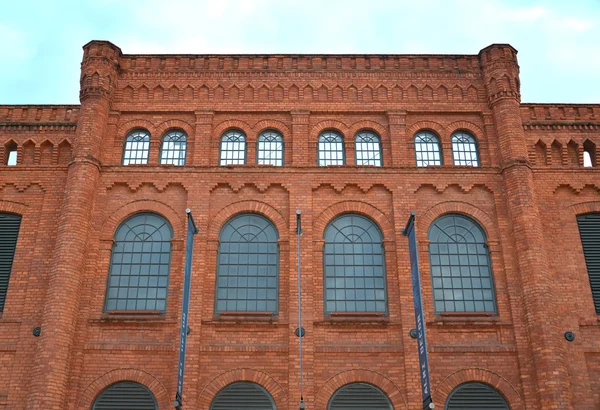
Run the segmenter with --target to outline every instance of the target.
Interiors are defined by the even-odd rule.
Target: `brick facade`
[[[0,211],[23,215],[4,312],[0,313],[0,409],[90,409],[95,398],[105,387],[122,380],[136,381],[151,389],[161,410],[170,409],[175,395],[185,242],[185,210],[190,207],[200,231],[195,243],[184,408],[208,409],[217,392],[234,381],[255,381],[271,394],[279,410],[297,408],[299,398],[297,314],[295,210],[302,209],[304,231],[301,250],[304,329],[304,394],[308,409],[325,410],[333,392],[354,380],[373,384],[387,394],[395,409],[418,410],[421,402],[416,341],[409,336],[414,320],[407,239],[400,234],[412,209],[416,214],[434,401],[440,409],[451,391],[465,381],[480,381],[494,386],[514,409],[600,409],[600,327],[592,299],[576,218],[579,214],[600,211],[600,174],[595,167],[583,168],[584,149],[595,154],[600,140],[600,105],[521,104],[516,50],[508,45],[492,45],[474,55],[127,55],[110,42],[94,41],[84,46],[79,106],[0,106],[0,164],[5,164],[8,150],[17,146],[17,166],[0,165]],[[265,215],[279,231],[279,315],[266,317],[214,315],[218,231],[229,218],[244,211]],[[369,216],[383,232],[387,278],[388,316],[327,317],[323,310],[323,233],[330,220],[349,211]],[[428,254],[427,229],[437,217],[451,212],[469,215],[486,231],[496,292],[498,315],[435,315]],[[139,211],[157,212],[169,221],[174,232],[166,313],[152,315],[103,313],[113,234],[123,220]],[[318,134],[332,128],[344,135],[346,166],[316,167]],[[382,139],[383,167],[355,166],[354,135],[361,130],[375,131]],[[265,129],[276,129],[284,136],[284,167],[256,165],[257,137]],[[432,130],[441,138],[442,166],[416,168],[413,136],[420,130]],[[247,165],[219,166],[220,137],[234,127],[247,135]],[[149,164],[121,166],[125,135],[140,127],[151,133]],[[459,129],[477,138],[481,167],[452,166],[451,134]],[[188,135],[186,166],[159,165],[161,136],[174,128]],[[564,332],[574,331],[576,341],[566,342]],[[33,327],[41,327],[41,337],[32,336]]]

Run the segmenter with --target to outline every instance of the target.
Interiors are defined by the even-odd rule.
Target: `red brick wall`
[[[200,231],[195,243],[184,404],[189,408],[207,409],[216,392],[235,380],[253,380],[268,389],[280,409],[295,408],[299,401],[297,317],[295,210],[303,210],[302,255],[304,338],[304,395],[308,408],[325,409],[333,391],[351,381],[371,382],[388,394],[396,409],[420,409],[417,342],[409,336],[414,320],[407,241],[400,233],[412,209],[416,214],[434,401],[440,408],[456,385],[466,381],[483,381],[496,387],[515,409],[590,409],[598,406],[600,337],[576,222],[576,214],[600,210],[600,175],[596,169],[583,169],[583,144],[600,144],[600,105],[519,104],[518,68],[512,47],[499,45],[486,49],[478,56],[126,56],[108,42],[92,42],[84,48],[81,106],[0,106],[0,144],[18,144],[18,166],[0,166],[0,211],[24,215],[6,305],[0,323],[0,409],[88,409],[102,389],[119,380],[136,380],[153,390],[161,409],[169,409],[175,394],[178,339],[185,231],[185,209],[190,207]],[[271,319],[215,317],[214,312],[215,271],[219,229],[230,216],[246,211],[262,213],[274,223],[280,234],[279,314]],[[322,234],[328,222],[343,212],[357,212],[372,218],[384,233],[389,317],[330,318],[323,316]],[[434,316],[426,232],[432,220],[447,212],[465,213],[479,222],[487,233],[498,304],[498,316]],[[138,211],[155,211],[169,220],[174,230],[172,262],[166,313],[158,316],[106,315],[103,308],[113,232],[124,219]],[[319,132],[333,128],[344,134],[347,166],[323,168],[315,167]],[[285,140],[285,167],[256,166],[256,137],[266,128],[279,129]],[[248,137],[248,165],[218,167],[220,136],[231,127],[241,129]],[[382,137],[384,168],[354,166],[354,134],[368,128]],[[422,128],[435,131],[441,138],[444,166],[415,168],[413,135]],[[158,166],[161,135],[175,127],[188,134],[188,157],[186,167]],[[481,168],[453,167],[450,138],[455,130],[468,130],[478,139]],[[125,135],[138,127],[152,134],[149,165],[120,167]],[[568,344],[562,334],[573,330],[576,340]],[[42,337],[31,335],[35,326],[42,326]]]

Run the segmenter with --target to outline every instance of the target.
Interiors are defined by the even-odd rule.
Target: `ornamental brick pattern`
[[[184,402],[185,409],[207,409],[218,391],[235,381],[250,381],[265,387],[280,410],[297,408],[299,401],[297,314],[295,210],[302,209],[304,233],[301,240],[303,324],[306,330],[303,367],[306,408],[324,410],[337,389],[351,382],[371,383],[387,394],[395,409],[418,410],[421,402],[416,341],[409,336],[414,320],[407,240],[400,234],[411,211],[415,209],[434,403],[441,409],[452,390],[466,381],[488,383],[501,393],[512,409],[600,409],[600,325],[594,307],[576,219],[577,215],[600,211],[600,174],[596,167],[583,167],[585,151],[596,165],[600,140],[600,104],[521,104],[517,52],[509,45],[493,44],[476,55],[128,55],[109,42],[93,41],[84,46],[79,106],[0,106],[0,211],[19,214],[22,220],[4,311],[0,313],[0,409],[90,409],[99,393],[113,383],[126,380],[141,383],[154,393],[160,410],[170,409],[175,396],[185,241],[185,209],[190,207],[200,231],[195,242]],[[279,232],[279,310],[275,316],[215,315],[214,310],[219,229],[231,216],[253,211],[267,217]],[[359,213],[372,219],[382,231],[387,277],[388,315],[324,315],[323,234],[328,223],[343,213]],[[167,306],[165,314],[116,314],[103,312],[114,231],[126,218],[140,211],[155,212],[169,221],[174,232]],[[464,313],[435,315],[429,261],[427,232],[432,221],[448,212],[469,215],[486,231],[498,307],[496,316]],[[383,167],[355,166],[354,136],[365,129],[381,137]],[[442,166],[416,168],[413,136],[422,129],[434,132],[440,139]],[[327,129],[343,135],[346,166],[317,167],[318,136]],[[277,130],[284,139],[284,167],[257,165],[257,137],[265,130]],[[158,165],[162,135],[175,128],[187,134],[186,166]],[[233,128],[246,135],[246,165],[219,166],[220,137]],[[467,131],[477,139],[480,167],[453,166],[451,135],[456,131]],[[151,134],[148,165],[121,165],[126,135],[140,128]],[[5,166],[12,150],[17,149],[17,166]],[[574,331],[576,341],[566,342],[564,332]],[[41,327],[41,336],[33,336],[33,327]]]

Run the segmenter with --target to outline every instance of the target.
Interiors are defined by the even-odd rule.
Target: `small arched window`
[[[370,219],[356,214],[346,214],[336,218],[326,227],[324,235],[325,242],[324,249],[325,315],[340,312],[376,312],[387,313],[386,275],[381,231]]]
[[[596,162],[596,145],[589,140],[586,140],[583,144],[584,151],[583,156],[583,161],[584,167],[594,167],[597,165]]]
[[[418,167],[437,166],[442,165],[442,159],[439,138],[433,133],[429,131],[420,131],[415,136],[414,142],[415,144],[415,154],[416,164]]]
[[[186,160],[187,138],[186,134],[181,131],[175,130],[169,132],[163,136],[160,160],[160,164],[167,165],[167,164],[179,166],[185,165]]]
[[[376,387],[372,385],[364,383],[352,383],[344,386],[337,390],[332,396],[328,405],[328,410],[393,410],[393,406],[386,394]]]
[[[222,228],[219,237],[215,311],[219,313],[224,312],[270,312],[274,314],[278,312],[279,252],[277,229],[269,220],[258,214],[249,213],[236,216],[230,219]]]
[[[452,138],[452,143],[453,161],[454,165],[479,167],[479,156],[477,143],[474,137],[470,134],[463,131],[453,133]]]
[[[114,236],[114,243],[112,251],[105,306],[105,311],[125,310],[138,311],[165,311],[168,287],[171,255],[171,240],[174,234],[170,225],[162,216],[151,213],[139,213],[125,220],[117,229]]]
[[[148,388],[141,384],[129,381],[124,381],[113,384],[101,392],[95,400],[91,410],[110,410],[119,409],[152,410],[158,410],[158,406],[155,398],[153,394]]]
[[[9,166],[13,166],[17,165],[17,144],[13,141],[11,141],[4,145],[4,157],[5,165]]]
[[[511,410],[505,398],[495,389],[487,384],[475,382],[468,382],[459,386],[451,392],[446,402],[445,410],[462,410],[466,409],[479,410]]]
[[[0,213],[0,314],[3,310],[5,305],[15,252],[21,224],[21,216],[19,215],[8,213]]]
[[[280,133],[270,130],[262,132],[258,139],[257,160],[257,164],[267,165],[282,166],[283,164],[283,138]]]
[[[355,153],[356,165],[361,165],[382,166],[382,156],[380,138],[377,134],[369,131],[360,131],[355,137]]]
[[[334,131],[326,131],[319,136],[318,145],[318,166],[345,165],[345,156],[343,139],[342,135]]]
[[[234,382],[218,392],[210,406],[210,410],[238,410],[242,409],[263,410],[276,410],[275,402],[270,394],[261,386],[255,383],[249,382]]]
[[[447,214],[436,219],[429,228],[428,238],[430,242],[429,247],[430,263],[435,309],[435,313],[454,312],[481,312],[496,313],[496,301],[489,253],[485,234],[482,228],[470,218],[459,214]]]
[[[220,161],[220,165],[240,165],[246,163],[246,136],[240,131],[236,130],[232,130],[227,132],[222,136],[221,141]]]
[[[144,130],[135,130],[127,135],[124,148],[122,164],[124,165],[139,164],[148,164],[150,141],[150,134]]]

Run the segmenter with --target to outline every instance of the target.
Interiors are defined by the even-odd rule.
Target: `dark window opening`
[[[486,384],[474,382],[462,384],[450,393],[445,406],[445,410],[510,410],[507,402],[503,396],[494,388]]]
[[[4,213],[0,213],[0,313],[4,309],[11,273],[21,222],[21,216],[14,214]]]
[[[129,381],[124,381],[113,384],[101,392],[94,402],[91,410],[113,410],[117,409],[128,410],[157,410],[158,406],[155,398],[153,394],[148,388],[141,384]]]
[[[596,312],[600,316],[600,213],[591,213],[578,216],[577,221],[584,254],[593,300]]]
[[[216,395],[210,407],[210,410],[238,410],[242,409],[263,410],[276,410],[276,406],[272,397],[263,387],[255,383],[249,382],[234,382],[223,389]]]
[[[4,153],[5,165],[10,166],[16,166],[17,164],[17,146],[15,142],[11,141],[5,145]]]
[[[393,410],[392,404],[386,394],[376,387],[372,385],[364,383],[351,383],[340,388],[333,394],[329,402],[328,410]]]
[[[596,167],[597,163],[596,158],[596,148],[595,144],[594,144],[588,140],[586,140],[583,145],[584,151],[583,163],[584,167]]]

